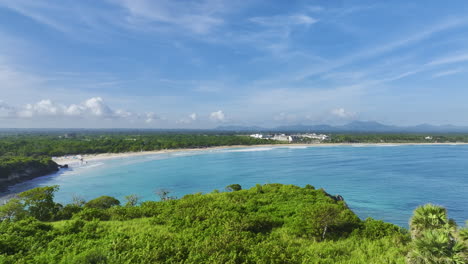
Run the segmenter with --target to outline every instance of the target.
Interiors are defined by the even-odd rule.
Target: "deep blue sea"
[[[216,189],[223,190],[225,186],[235,183],[241,184],[243,188],[250,188],[256,184],[275,183],[292,184],[302,186],[310,184],[318,188],[323,188],[329,193],[342,195],[350,207],[362,218],[371,217],[394,223],[406,227],[413,210],[419,205],[430,203],[438,204],[447,207],[450,216],[462,225],[468,218],[468,145],[396,145],[387,146],[354,145],[350,146],[278,147],[260,147],[179,152],[133,157],[91,162],[81,167],[75,167],[55,175],[43,177],[12,187],[13,192],[39,186],[60,184],[60,190],[56,195],[56,200],[63,203],[70,202],[74,194],[89,199],[104,195],[114,196],[120,199],[129,194],[136,194],[144,200],[159,200],[154,191],[162,188],[170,190],[172,195],[180,197],[186,194],[200,192],[206,193]]]

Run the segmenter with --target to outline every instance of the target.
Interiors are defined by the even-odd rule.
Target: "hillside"
[[[34,157],[12,156],[0,156],[0,191],[4,188],[15,183],[21,182],[52,173],[58,171],[59,167],[50,157]]]
[[[372,219],[361,220],[349,209],[341,196],[333,196],[310,185],[303,188],[292,185],[272,184],[258,185],[248,190],[242,190],[240,185],[234,184],[226,187],[226,192],[213,191],[207,194],[193,194],[177,199],[162,189],[156,192],[162,201],[146,201],[139,204],[137,195],[127,195],[125,205],[113,197],[102,196],[87,202],[75,197],[73,204],[64,206],[53,201],[54,192],[58,190],[58,186],[36,188],[22,193],[0,208],[0,263],[194,263],[411,263],[444,263],[463,264],[468,262],[468,228],[458,228],[453,220],[449,218],[445,208],[429,204],[418,207],[410,221],[410,231],[395,225]]]
[[[146,201],[134,207],[135,199],[129,197],[130,203],[120,206],[112,197],[104,197],[88,202],[64,207],[50,202],[45,196],[52,195],[55,187],[45,187],[29,191],[19,196],[31,206],[42,206],[41,215],[37,211],[25,212],[0,209],[4,219],[9,218],[0,224],[0,262],[5,263],[235,263],[371,263],[404,263],[404,257],[407,252],[409,237],[406,231],[394,225],[370,219],[362,221],[348,208],[340,196],[332,196],[309,185],[304,188],[291,185],[270,184],[258,185],[248,190],[187,195],[180,199],[171,199],[163,193],[161,202]],[[41,222],[33,218],[27,218],[27,214],[51,223]],[[40,198],[31,204],[32,197]]]

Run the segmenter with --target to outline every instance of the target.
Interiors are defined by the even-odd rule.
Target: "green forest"
[[[340,196],[333,196],[310,185],[301,188],[293,185],[271,184],[259,185],[244,191],[240,185],[232,184],[222,191],[216,190],[208,194],[195,193],[176,199],[167,192],[159,190],[155,194],[159,201],[139,201],[137,195],[128,195],[123,202],[106,195],[86,202],[76,197],[71,204],[63,205],[56,203],[53,198],[58,186],[41,187],[24,192],[0,208],[0,263],[320,263],[452,263],[457,264],[468,263],[468,229],[457,227],[444,208],[430,204],[416,208],[410,221],[409,230],[387,223],[369,218],[364,220],[359,219]]]
[[[271,142],[253,138],[246,136],[228,135],[198,134],[153,134],[149,133],[135,134],[123,134],[115,133],[103,134],[89,133],[77,134],[73,133],[67,134],[49,134],[45,135],[35,134],[21,134],[14,135],[8,135],[0,136],[0,188],[22,180],[6,180],[13,174],[21,175],[20,179],[30,179],[34,177],[46,175],[58,170],[58,165],[50,159],[55,156],[82,154],[114,153],[147,151],[167,149],[190,148],[201,148],[217,146],[247,145],[262,144],[279,144],[280,142]]]
[[[249,145],[270,143],[276,143],[246,136],[230,135],[196,134],[89,134],[75,134],[63,136],[53,135],[23,135],[0,137],[0,154],[3,156],[46,156],[50,157],[74,154],[89,154],[130,152],[149,151],[166,149],[189,148],[200,148],[216,146]]]
[[[332,143],[464,143],[468,143],[468,135],[464,134],[438,134],[434,135],[420,134],[414,134],[396,133],[388,134],[382,133],[376,134],[360,133],[355,134],[335,134],[331,135],[329,142]]]

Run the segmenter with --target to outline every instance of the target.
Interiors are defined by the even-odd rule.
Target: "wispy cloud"
[[[282,15],[263,17],[255,17],[248,19],[252,22],[266,27],[287,27],[299,25],[309,26],[317,22],[318,20],[305,14],[295,14],[293,15],[285,15],[287,16]]]
[[[358,52],[350,56],[337,60],[332,60],[327,64],[316,67],[310,68],[300,72],[296,75],[295,80],[302,80],[317,74],[325,73],[340,67],[358,62],[362,60],[380,56],[386,53],[388,53],[400,48],[415,44],[431,37],[437,34],[460,26],[467,25],[468,21],[467,19],[454,18],[433,25],[423,30],[416,32],[397,40],[391,41],[385,44]]]
[[[463,62],[467,62],[468,60],[468,53],[464,53],[460,54],[452,55],[436,59],[428,63],[428,65],[433,66],[441,65],[458,63]]]
[[[55,13],[57,11],[61,12],[65,11],[62,6],[55,6],[50,3],[46,3],[42,1],[18,0],[5,0],[0,3],[1,5],[15,11],[20,14],[24,16],[28,17],[37,22],[51,27],[59,31],[68,32],[70,29],[65,26],[64,24],[60,23],[52,18],[51,11]]]
[[[119,5],[127,11],[126,21],[136,25],[142,25],[154,28],[163,28],[167,26],[174,26],[180,29],[184,29],[196,34],[207,34],[224,23],[224,18],[220,15],[226,12],[227,1],[215,1],[217,0],[181,2],[164,0],[160,1],[138,0],[116,0],[110,2]]]
[[[351,119],[357,116],[356,115],[356,114],[357,113],[348,111],[343,108],[335,108],[337,109],[333,109],[329,112],[333,115],[337,117],[347,119]]]
[[[437,78],[441,77],[448,76],[456,74],[463,72],[464,72],[464,70],[460,68],[456,69],[455,69],[443,71],[438,72],[432,75],[433,78]]]
[[[123,29],[127,31],[179,33],[179,35],[190,34],[204,35],[210,33],[218,27],[224,24],[223,15],[229,11],[229,1],[221,0],[204,0],[183,2],[164,0],[159,1],[143,0],[109,0],[103,1],[97,5],[88,5],[82,2],[65,0],[60,2],[25,0],[5,0],[0,2],[0,6],[8,8],[39,23],[78,39],[85,36],[84,40],[90,40],[97,37],[101,38],[108,34],[116,34],[124,36],[119,32]]]

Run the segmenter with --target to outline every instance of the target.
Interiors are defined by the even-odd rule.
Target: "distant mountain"
[[[275,130],[282,131],[305,131],[303,132],[312,131],[322,132],[325,131],[330,132],[336,130],[336,128],[332,126],[323,124],[321,125],[300,125],[286,126],[282,126],[275,128]]]
[[[354,121],[350,123],[339,127],[336,127],[341,131],[365,132],[389,132],[393,131],[398,130],[398,127],[385,125],[374,121]]]
[[[215,130],[226,131],[238,131],[240,132],[249,131],[253,132],[258,131],[264,131],[269,129],[257,126],[243,126],[231,125],[229,126],[219,126],[215,128]]]
[[[324,133],[326,132],[333,133],[348,132],[371,133],[450,133],[468,133],[468,127],[449,125],[444,125],[438,126],[427,124],[422,124],[414,126],[405,126],[407,127],[399,126],[387,125],[374,121],[352,121],[354,122],[339,126],[333,126],[324,124],[318,125],[305,125],[301,124],[293,125],[281,126],[274,128],[265,128],[257,126],[221,126],[216,128],[215,130],[226,131],[251,132],[320,132]]]

